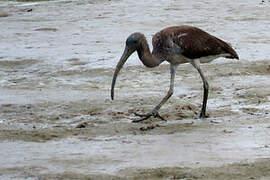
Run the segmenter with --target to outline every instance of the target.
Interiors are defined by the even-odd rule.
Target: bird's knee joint
[[[173,95],[173,90],[170,89],[167,94],[169,97]]]
[[[204,87],[205,89],[209,89],[209,85],[207,81],[204,82]]]

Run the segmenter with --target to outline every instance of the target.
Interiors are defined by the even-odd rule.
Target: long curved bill
[[[118,73],[119,73],[124,64],[127,60],[129,57],[134,51],[133,51],[126,46],[124,51],[116,67],[113,77],[111,88],[111,98],[113,101],[114,97],[114,88]]]

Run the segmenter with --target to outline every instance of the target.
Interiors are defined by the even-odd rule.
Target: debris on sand
[[[229,134],[234,132],[230,130],[225,130],[227,129],[223,130],[224,133],[228,133]]]
[[[84,122],[79,124],[74,128],[87,128],[85,127],[89,124],[86,122]]]
[[[160,127],[160,125],[156,124],[158,125],[152,125],[144,127],[140,127],[140,131],[148,131],[153,129],[157,127]]]

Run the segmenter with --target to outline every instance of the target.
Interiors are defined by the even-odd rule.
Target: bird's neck
[[[137,52],[139,57],[143,64],[147,67],[155,67],[159,65],[162,61],[152,53],[150,51],[149,46],[145,37],[141,39],[141,44],[139,49],[137,49]]]

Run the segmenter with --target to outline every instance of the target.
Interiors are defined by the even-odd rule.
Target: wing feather
[[[227,58],[234,58],[239,59],[237,54],[228,43],[225,42],[198,28],[190,26],[177,26],[173,27],[170,27],[163,30],[158,33],[154,36],[152,41],[154,49],[152,50],[160,51],[155,53],[163,54],[163,56],[169,56],[169,53],[174,52],[182,52],[181,54],[186,57],[190,59],[194,59],[202,57],[218,55],[223,54],[228,54]]]

